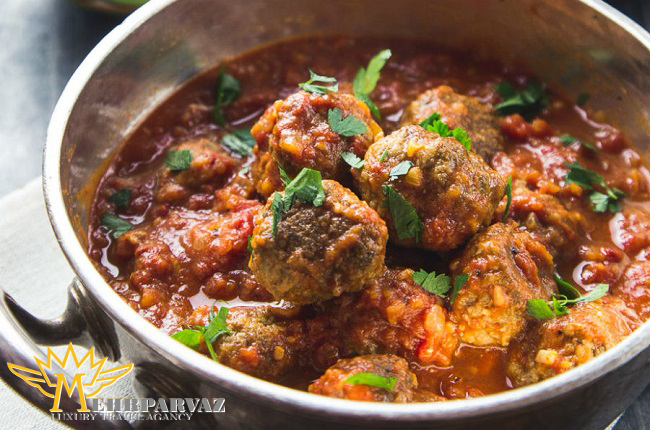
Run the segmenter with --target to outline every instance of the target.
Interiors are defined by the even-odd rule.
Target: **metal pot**
[[[91,52],[68,83],[51,119],[45,151],[44,186],[50,220],[62,247],[78,277],[70,289],[68,311],[56,321],[41,321],[25,312],[9,298],[5,298],[0,320],[0,349],[5,360],[32,365],[33,355],[43,355],[33,343],[94,345],[110,359],[136,363],[135,382],[139,395],[177,397],[226,397],[226,414],[205,414],[194,424],[231,429],[268,428],[370,428],[377,429],[414,428],[459,429],[477,425],[484,429],[603,428],[632,403],[650,380],[650,324],[645,324],[615,348],[575,370],[531,386],[481,398],[430,404],[375,404],[351,402],[317,396],[265,382],[220,365],[180,345],[136,314],[106,283],[86,254],[89,204],[97,179],[127,134],[162,100],[187,80],[223,58],[282,37],[318,33],[412,37],[431,40],[464,51],[468,57],[495,56],[507,64],[523,64],[545,82],[572,98],[583,92],[592,93],[591,105],[607,110],[610,120],[621,127],[646,159],[650,145],[650,35],[614,9],[597,0],[449,0],[432,2],[423,0],[309,0],[295,1],[161,0],[148,3],[124,21]],[[49,409],[50,401],[3,369],[3,379],[43,409]],[[102,422],[110,428],[127,424]],[[73,401],[64,407],[74,409]]]

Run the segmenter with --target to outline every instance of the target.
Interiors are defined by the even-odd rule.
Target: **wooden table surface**
[[[0,76],[2,80],[0,87],[0,197],[40,175],[42,149],[48,121],[55,104],[65,84],[83,58],[101,38],[121,21],[121,17],[84,10],[65,0],[0,0]],[[615,430],[641,430],[650,429],[650,386],[635,404],[628,409],[616,426]],[[621,0],[608,2],[638,22],[650,30],[650,0]],[[19,428],[30,428],[27,412],[25,426]]]

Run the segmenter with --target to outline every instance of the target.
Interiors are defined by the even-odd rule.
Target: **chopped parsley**
[[[272,237],[276,236],[278,223],[282,220],[283,214],[292,207],[294,201],[297,199],[305,203],[311,204],[316,207],[321,206],[325,199],[325,193],[322,184],[322,176],[320,172],[313,169],[303,168],[299,174],[294,179],[289,182],[285,182],[286,186],[284,196],[278,192],[274,192],[271,208],[273,212],[272,229]]]
[[[448,126],[442,121],[440,116],[438,113],[434,113],[419,124],[421,127],[430,132],[436,133],[443,137],[453,137],[464,146],[467,151],[471,150],[471,140],[463,129],[457,128],[450,130]]]
[[[462,274],[455,277],[454,282],[452,293],[450,298],[450,302],[452,305],[455,301],[457,297],[459,292],[466,283],[470,275],[466,274]]]
[[[239,97],[241,90],[239,82],[232,75],[225,73],[225,66],[221,68],[217,81],[215,93],[216,93],[215,100],[215,104],[213,112],[213,118],[216,124],[223,127],[227,123],[223,114],[223,107],[231,103]]]
[[[247,243],[247,249],[250,254],[254,253],[253,252],[252,244],[253,236],[252,234],[248,236]]]
[[[252,154],[252,150],[256,143],[251,134],[249,129],[243,129],[224,135],[220,143],[234,153],[243,157],[248,156]]]
[[[311,70],[309,70],[310,77],[308,81],[299,84],[299,87],[308,92],[313,94],[317,94],[324,95],[328,92],[338,92],[338,84],[336,78],[319,75],[315,73]],[[330,84],[329,86],[317,85],[313,82],[318,82],[322,84]]]
[[[133,229],[133,225],[127,221],[120,218],[113,214],[105,213],[100,220],[101,225],[107,228],[114,239],[116,239],[125,233]]]
[[[387,390],[392,392],[397,381],[397,379],[393,377],[384,377],[376,374],[363,372],[365,373],[358,373],[348,378],[345,382],[351,385],[366,385],[375,387]]]
[[[509,176],[505,190],[504,196],[508,197],[507,198],[506,206],[501,221],[504,222],[507,218],[510,212],[510,210],[512,202],[512,176]]]
[[[616,213],[621,211],[620,200],[626,196],[624,192],[615,187],[609,187],[602,176],[583,167],[577,162],[570,164],[565,162],[564,166],[570,169],[568,174],[565,176],[566,184],[575,184],[586,190],[592,191],[589,197],[592,206],[592,210],[596,213],[604,213],[608,211],[611,213]],[[606,192],[594,191],[594,187],[600,187]]]
[[[596,148],[592,145],[577,138],[573,136],[564,134],[566,135],[561,135],[557,137],[564,146],[569,146],[574,143],[578,143],[582,146],[592,151],[593,151],[597,152],[597,148]]]
[[[390,176],[389,180],[392,181],[396,180],[399,176],[401,176],[406,175],[413,165],[414,164],[410,161],[403,161],[397,165],[392,168],[389,174]]]
[[[423,232],[424,226],[412,205],[408,202],[395,190],[391,186],[383,185],[382,190],[387,199],[386,202],[399,240],[414,238],[416,242],[419,242]]]
[[[594,301],[604,297],[609,289],[609,284],[599,284],[590,292],[584,296],[579,293],[579,291],[566,282],[559,280],[563,283],[558,282],[558,286],[561,291],[567,292],[575,297],[570,299],[564,294],[555,294],[549,303],[542,299],[533,299],[528,301],[526,311],[528,315],[536,319],[547,319],[559,316],[568,315],[569,311],[567,306],[582,302],[585,303]]]
[[[338,108],[328,110],[328,123],[332,131],[342,136],[347,137],[363,134],[367,131],[367,126],[361,121],[357,119],[352,115],[342,118],[342,111]]]
[[[504,81],[495,86],[495,90],[501,95],[503,101],[495,107],[496,112],[502,116],[506,116],[514,114],[520,114],[526,121],[530,121],[544,110],[548,104],[548,96],[539,82],[534,81],[528,84],[527,87],[520,91],[515,90],[509,82]]]
[[[226,322],[229,308],[225,307],[220,308],[218,312],[215,312],[215,303],[212,307],[208,324],[204,326],[197,326],[196,329],[186,329],[171,335],[172,338],[195,350],[198,350],[202,337],[209,352],[211,357],[215,361],[219,361],[214,351],[212,344],[216,339],[222,335],[226,335],[230,334]]]
[[[184,170],[189,169],[193,158],[192,153],[188,150],[182,150],[178,151],[169,151],[164,161],[165,166],[171,170],[171,171],[176,172]]]
[[[367,67],[368,68],[360,68],[355,77],[353,83],[353,89],[355,97],[365,103],[371,112],[376,118],[380,119],[380,114],[379,110],[369,97],[370,94],[375,88],[379,78],[381,69],[382,69],[392,54],[390,50],[386,49],[381,51],[371,59]]]
[[[128,209],[129,202],[132,192],[129,188],[125,188],[117,191],[110,196],[109,199],[118,209]]]
[[[427,273],[425,270],[421,269],[419,271],[413,273],[413,281],[422,287],[427,292],[443,297],[451,288],[451,281],[450,277],[444,274],[438,274],[434,271]]]
[[[379,159],[379,161],[380,163],[385,161],[388,155],[388,149],[386,149],[382,154]]]
[[[353,153],[347,152],[342,152],[341,156],[345,162],[349,165],[354,168],[360,169],[364,166],[365,162],[360,158]]]

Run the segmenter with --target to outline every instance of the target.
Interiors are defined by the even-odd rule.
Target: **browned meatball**
[[[613,347],[634,330],[640,323],[638,316],[628,309],[622,300],[614,296],[608,296],[595,302],[578,304],[570,308],[568,315],[540,322],[526,337],[512,346],[509,353],[507,371],[515,386],[528,385],[564,372],[582,364]]]
[[[285,211],[273,236],[273,211],[271,198],[256,218],[253,238],[251,244],[253,252],[250,266],[257,279],[278,299],[284,299],[299,303],[312,303],[338,296],[345,292],[358,291],[382,273],[388,233],[384,222],[377,213],[350,191],[334,181],[324,180],[322,184],[326,196],[323,204],[318,207],[296,200],[290,209]]]
[[[488,163],[495,153],[503,150],[503,139],[497,115],[491,107],[483,103],[476,97],[465,96],[454,92],[452,88],[444,85],[423,93],[407,107],[401,121],[401,125],[417,125],[435,113],[440,114],[441,119],[451,129],[459,127],[466,131],[472,142],[472,150],[481,156]]]
[[[458,247],[481,229],[489,224],[505,189],[505,183],[498,173],[492,169],[477,155],[467,151],[454,137],[443,138],[418,126],[405,126],[373,144],[366,153],[363,169],[354,169],[355,179],[362,196],[372,208],[376,210],[389,226],[391,241],[404,246],[417,246],[436,251],[447,251]],[[404,235],[400,241],[383,186],[390,186],[414,208],[423,225],[423,233],[419,242]],[[409,161],[413,165],[405,175],[390,179],[390,171],[400,163]]]
[[[650,316],[650,262],[646,261],[635,261],[627,267],[622,277],[613,289],[614,294],[620,297],[627,303],[630,308],[635,310],[640,317],[645,320]]]
[[[469,277],[452,306],[451,320],[456,323],[462,340],[467,343],[478,346],[505,346],[525,329],[527,320],[526,309],[528,300],[536,298],[549,299],[556,290],[553,260],[545,247],[531,237],[529,233],[517,229],[515,224],[507,224],[497,223],[475,236],[465,249],[462,256],[451,264],[451,269],[455,277],[466,273]]]
[[[367,286],[361,293],[349,294],[323,304],[321,314],[307,323],[308,337],[310,343],[311,361],[317,368],[326,368],[338,359],[358,355],[387,353],[396,355],[424,364],[432,364],[443,367],[449,366],[459,343],[455,325],[450,322],[441,298],[426,291],[413,281],[413,269],[400,270],[386,269],[382,276]]]
[[[415,394],[418,384],[416,376],[411,372],[407,361],[394,355],[366,355],[349,359],[342,359],[328,369],[325,374],[309,386],[309,392],[326,396],[350,400],[380,402],[406,403],[414,401]],[[352,384],[347,382],[350,377],[361,373],[369,373],[384,378],[387,382],[394,378],[392,390],[364,384]]]
[[[278,164],[293,178],[305,167],[320,171],[325,179],[332,179],[347,185],[351,183],[349,167],[341,157],[342,152],[352,152],[362,159],[368,147],[376,140],[384,134],[372,118],[366,105],[350,94],[330,93],[322,95],[299,91],[286,99],[274,102],[250,131],[257,142],[254,152],[255,159],[251,169],[258,193],[267,198],[275,191],[285,189],[281,179]],[[337,108],[341,110],[343,118],[352,116],[366,125],[365,133],[349,137],[341,136],[332,130],[328,122],[328,111]]]
[[[176,147],[172,147],[169,151],[190,151],[192,158],[189,168],[181,171],[172,171],[163,164],[161,170],[158,189],[155,194],[156,203],[183,204],[191,195],[203,194],[209,202],[207,206],[211,205],[211,194],[225,185],[237,165],[236,161],[231,157],[217,144],[204,136],[181,144]]]
[[[507,219],[515,220],[521,227],[530,233],[538,241],[543,244],[555,259],[569,257],[577,251],[578,239],[584,232],[586,221],[580,212],[567,210],[559,200],[551,195],[529,190],[523,181],[517,181],[513,183],[511,208]],[[506,206],[505,199],[499,206],[495,214],[495,221],[501,220]]]

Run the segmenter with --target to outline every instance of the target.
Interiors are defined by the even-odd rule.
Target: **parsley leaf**
[[[530,121],[545,109],[548,103],[548,97],[539,83],[535,81],[529,83],[527,87],[521,91],[515,90],[509,82],[504,81],[494,87],[504,100],[494,108],[501,117],[518,113],[526,120]]]
[[[537,319],[546,319],[558,316],[568,315],[569,311],[567,306],[578,303],[585,303],[594,301],[604,297],[609,289],[609,284],[599,284],[590,292],[584,296],[580,294],[578,290],[573,287],[569,284],[556,277],[560,289],[569,290],[571,295],[578,295],[570,300],[567,296],[562,294],[558,295],[553,295],[551,302],[547,302],[542,299],[532,299],[527,302],[527,314]]]
[[[565,178],[567,184],[573,183],[587,190],[591,190],[595,186],[607,187],[603,177],[598,174],[587,169],[582,166],[577,162],[570,164],[565,161],[564,166],[570,169]]]
[[[501,221],[504,222],[507,218],[510,212],[510,210],[512,202],[512,176],[509,176],[505,190],[504,196],[507,196],[507,200],[505,209]]]
[[[527,306],[526,313],[530,316],[536,319],[547,319],[552,318],[556,315],[547,303],[547,302],[542,299],[532,299],[527,302]]]
[[[399,240],[414,238],[418,243],[424,230],[424,226],[412,205],[403,198],[399,193],[389,186],[383,184],[382,190],[387,199],[387,205]]]
[[[227,148],[234,153],[244,157],[248,156],[252,154],[252,149],[256,143],[249,130],[247,129],[243,129],[224,135],[221,141],[221,145]]]
[[[419,124],[421,127],[430,132],[436,133],[442,137],[453,137],[469,151],[471,150],[471,140],[465,131],[460,128],[456,128],[452,130],[440,119],[440,115],[438,113],[434,113]]]
[[[290,209],[295,198],[305,203],[309,203],[316,207],[321,206],[325,199],[325,193],[322,184],[322,174],[318,171],[307,168],[303,168],[299,174],[286,186],[284,197],[284,211]]]
[[[311,70],[309,70],[310,77],[308,81],[303,83],[299,83],[299,87],[306,91],[310,93],[315,94],[325,95],[328,91],[333,92],[338,92],[338,84],[336,78],[332,77],[322,76],[315,73]],[[333,84],[328,86],[319,85],[315,85],[314,82],[326,83]]]
[[[450,277],[444,274],[438,274],[434,271],[428,273],[421,268],[419,272],[414,272],[413,277],[414,282],[422,287],[427,292],[443,297],[451,288]]]
[[[577,142],[578,143],[582,146],[592,151],[596,152],[598,151],[596,147],[573,136],[565,134],[566,135],[561,135],[557,137],[564,146],[568,146],[572,144]]]
[[[280,174],[281,179],[285,186],[286,187],[291,181],[291,179],[283,168],[280,163],[276,157],[276,163],[277,163]]]
[[[133,229],[133,225],[127,221],[120,218],[113,214],[105,213],[100,220],[101,225],[107,228],[114,239],[116,239],[125,233]]]
[[[272,236],[274,237],[276,236],[278,223],[282,220],[284,204],[282,195],[278,192],[274,192],[273,199],[271,206],[273,212],[272,227]]]
[[[347,152],[343,152],[341,155],[344,161],[349,165],[354,168],[360,169],[364,166],[365,162],[360,158],[353,153]]]
[[[201,338],[201,332],[198,330],[188,329],[175,333],[171,337],[181,343],[195,350],[199,349]]]
[[[206,326],[199,326],[194,329],[187,329],[171,335],[172,338],[195,350],[198,350],[202,336],[211,357],[214,361],[219,361],[214,351],[212,344],[220,335],[227,335],[231,333],[228,329],[226,323],[229,308],[223,306],[216,314],[214,310],[216,302],[214,303],[210,312],[210,320]]]
[[[559,292],[563,295],[569,298],[574,299],[580,297],[581,293],[574,286],[567,282],[556,276],[555,279]]]
[[[397,379],[393,377],[389,377],[387,378],[376,374],[363,372],[365,373],[358,373],[348,378],[345,382],[352,385],[366,385],[388,390],[389,391],[393,391]]]
[[[371,112],[376,118],[380,118],[379,110],[369,97],[369,95],[375,88],[379,78],[381,69],[382,69],[392,54],[390,50],[386,49],[381,51],[370,60],[367,69],[362,67],[357,73],[353,81],[353,89],[355,97],[364,102],[368,107]]]
[[[626,195],[620,190],[614,188],[609,190],[609,194],[605,194],[594,191],[589,197],[590,201],[592,204],[592,208],[595,213],[604,213],[608,211],[613,214],[620,212],[622,208],[618,200]]]
[[[592,204],[592,208],[595,213],[603,213],[607,211],[614,213],[621,212],[621,206],[619,200],[627,195],[616,187],[612,188],[607,185],[603,177],[583,167],[577,162],[570,164],[565,162],[564,166],[570,169],[569,173],[565,176],[566,184],[574,183],[587,190],[593,190],[595,186],[603,187],[605,193],[594,191],[590,194],[589,199]]]
[[[367,131],[367,126],[361,121],[350,115],[343,119],[342,116],[342,111],[338,108],[328,110],[328,123],[332,131],[342,136],[347,137],[363,134]]]
[[[110,201],[119,209],[128,209],[129,202],[132,192],[129,188],[125,188],[120,190],[119,190],[114,193],[109,197],[109,201]]]
[[[380,157],[379,161],[380,163],[385,161],[388,155],[388,149],[386,149],[382,154]]]
[[[457,297],[459,292],[468,280],[469,276],[468,274],[463,274],[455,277],[454,282],[452,293],[450,298],[450,302],[452,305],[455,301]]]
[[[399,176],[401,176],[406,175],[413,165],[414,164],[410,161],[403,161],[397,165],[392,168],[389,174],[390,176],[389,180],[392,181],[396,180]]]
[[[169,151],[164,161],[165,166],[174,172],[185,170],[190,168],[191,162],[193,158],[192,153],[188,150],[181,150],[179,151]]]
[[[222,110],[223,107],[229,104],[239,97],[241,90],[239,82],[232,75],[225,73],[225,65],[220,71],[216,86],[216,91],[215,104],[213,112],[213,118],[216,124],[223,127],[226,122]]]

